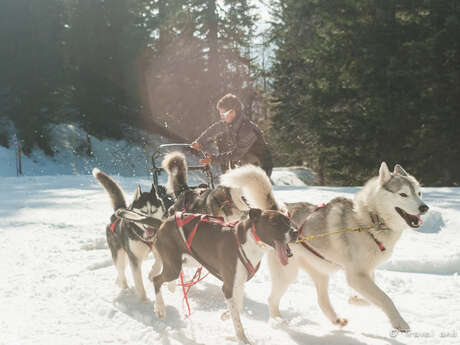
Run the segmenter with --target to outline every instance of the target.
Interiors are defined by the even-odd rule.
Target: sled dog
[[[374,269],[389,258],[404,229],[409,228],[417,229],[422,223],[420,216],[428,211],[428,206],[422,201],[419,182],[399,165],[395,165],[393,173],[390,172],[386,163],[382,161],[378,176],[371,179],[365,185],[355,196],[354,201],[344,198],[335,198],[326,205],[315,210],[311,210],[311,204],[306,204],[308,209],[302,211],[298,204],[287,204],[292,212],[305,217],[299,230],[300,238],[349,229],[361,229],[361,231],[340,233],[301,242],[291,246],[293,257],[287,266],[281,266],[272,253],[268,254],[268,264],[272,279],[272,285],[269,300],[270,317],[275,318],[281,317],[279,306],[280,300],[287,289],[296,279],[299,268],[306,270],[314,281],[319,305],[326,317],[334,324],[344,327],[348,320],[338,317],[331,304],[328,292],[329,275],[340,269],[344,270],[348,284],[365,299],[382,309],[389,319],[393,327],[401,331],[409,331],[409,326],[399,313],[392,301],[374,282]],[[350,302],[365,303],[363,299],[354,296]]]
[[[117,218],[114,213],[110,218],[110,222],[106,228],[106,234],[107,240],[118,275],[116,282],[120,287],[124,289],[128,288],[127,282],[125,274],[126,262],[128,260],[133,276],[136,291],[140,299],[147,299],[143,283],[141,267],[143,261],[152,250],[155,257],[155,270],[159,270],[161,266],[161,260],[158,260],[158,255],[152,248],[152,238],[162,223],[163,209],[162,201],[158,197],[153,184],[150,192],[142,192],[140,186],[138,186],[132,204],[128,207],[121,187],[111,178],[96,167],[93,171],[93,175],[109,194],[114,211],[127,208],[150,216],[148,223],[139,223]]]
[[[161,257],[163,264],[163,271],[153,278],[156,297],[155,304],[155,312],[159,318],[164,318],[166,313],[165,306],[161,291],[162,284],[176,280],[182,269],[182,256],[190,255],[210,272],[223,282],[222,288],[234,326],[237,338],[245,343],[249,343],[240,320],[244,293],[244,283],[254,275],[265,251],[273,251],[273,256],[277,258],[281,267],[287,264],[290,253],[288,243],[297,240],[297,231],[291,227],[288,217],[279,211],[272,210],[262,211],[258,209],[250,209],[247,218],[233,224],[225,223],[217,217],[179,212],[167,219],[159,229],[154,239],[154,246]],[[128,210],[119,210],[117,216],[142,222],[150,218]]]
[[[167,171],[168,175],[167,190],[176,197],[176,202],[169,210],[169,214],[172,215],[177,211],[185,211],[224,217],[226,221],[238,220],[248,212],[251,201],[266,197],[267,193],[271,193],[271,184],[269,179],[265,173],[261,168],[250,165],[246,165],[242,167],[231,170],[220,176],[220,185],[213,189],[207,188],[193,188],[188,186],[187,181],[187,166],[184,155],[179,152],[173,152],[165,156],[161,166]]]

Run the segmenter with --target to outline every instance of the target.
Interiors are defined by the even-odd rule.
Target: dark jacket
[[[214,162],[228,166],[228,162],[232,165],[242,165],[250,163],[260,166],[267,174],[270,178],[273,166],[271,154],[263,138],[263,134],[255,124],[242,116],[238,116],[229,124],[222,120],[213,124],[200,135],[196,140],[205,149],[209,141],[219,135],[225,134],[228,142],[228,150],[212,157]]]

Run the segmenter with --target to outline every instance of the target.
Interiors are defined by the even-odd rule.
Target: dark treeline
[[[3,0],[0,5],[0,121],[11,120],[27,154],[36,144],[48,154],[54,154],[50,146],[48,132],[50,123],[78,123],[88,134],[100,137],[123,138],[126,125],[145,129],[152,133],[158,133],[177,141],[193,139],[216,118],[215,102],[226,92],[235,92],[243,98],[249,116],[257,96],[254,79],[257,72],[250,58],[250,51],[255,19],[248,1],[184,0],[40,0]],[[7,135],[3,125],[0,144],[7,145]],[[87,152],[91,153],[90,140]]]
[[[318,173],[322,184],[355,185],[375,174],[382,159],[391,164],[400,163],[427,185],[458,185],[460,181],[460,147],[457,143],[460,136],[460,2],[456,0],[301,0],[269,0],[274,18],[270,32],[263,33],[266,43],[275,49],[270,71],[264,72],[254,62],[256,17],[251,9],[256,1],[202,0],[1,0],[0,12],[0,145],[8,145],[7,121],[12,121],[26,154],[36,145],[52,156],[54,151],[49,142],[49,123],[77,123],[89,134],[99,137],[124,138],[126,125],[166,136],[175,141],[191,140],[216,119],[215,103],[224,93],[233,92],[244,100],[246,114],[261,125],[273,150],[276,165],[306,164]],[[265,110],[266,99],[271,101],[271,111],[268,116]],[[91,153],[90,140],[86,152]]]
[[[275,3],[277,20],[272,36],[278,48],[273,69],[273,96],[275,105],[273,123],[273,133],[282,149],[277,159],[285,164],[306,162],[314,168],[323,183],[344,185],[357,184],[376,173],[380,162],[384,159],[388,164],[400,163],[427,185],[458,185],[460,181],[460,23],[460,2],[456,0],[426,0],[422,1],[402,0],[327,0],[285,0]]]

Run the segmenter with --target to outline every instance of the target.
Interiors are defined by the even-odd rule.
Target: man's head
[[[216,107],[220,114],[221,119],[227,122],[227,123],[231,123],[236,117],[240,116],[242,108],[242,105],[239,99],[235,95],[231,94],[227,94],[221,98],[218,102]]]

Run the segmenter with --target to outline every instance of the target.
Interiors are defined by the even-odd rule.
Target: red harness
[[[238,249],[238,255],[240,260],[248,271],[248,281],[254,275],[259,267],[260,263],[255,267],[251,263],[243,249],[236,230],[237,226],[240,222],[236,221],[230,222],[225,222],[223,217],[219,216],[214,216],[202,214],[192,214],[181,212],[176,212],[175,216],[177,228],[180,229],[194,219],[199,218],[199,220],[185,240],[185,244],[190,254],[193,256],[192,250],[191,248],[193,239],[196,234],[200,224],[205,223],[215,223],[227,228],[228,230],[233,232]],[[262,241],[256,232],[255,226],[252,222],[251,227],[251,231],[257,243],[258,242]]]
[[[318,257],[326,261],[331,263],[332,262],[328,260],[313,248],[304,241],[300,242],[302,246]],[[302,238],[302,231],[304,226],[306,222],[306,219],[302,224],[298,230],[298,239],[301,240]],[[312,211],[315,212],[322,208],[326,206],[327,205],[323,203],[319,205]]]
[[[190,305],[188,301],[188,294],[192,286],[196,284],[204,279],[208,276],[209,272],[207,273],[202,277],[201,275],[202,267],[199,267],[196,271],[193,277],[190,281],[184,282],[184,280],[183,271],[180,272],[180,277],[183,294],[183,308],[185,303],[188,311],[184,314],[186,318],[190,317],[191,313],[191,310]]]
[[[112,232],[112,234],[115,230],[115,228],[120,219],[118,218],[116,218],[114,222],[110,225],[110,229]]]
[[[201,223],[215,223],[228,228],[227,231],[231,231],[235,234],[235,239],[238,249],[238,256],[248,272],[248,281],[255,274],[259,267],[260,262],[255,268],[250,261],[241,246],[241,242],[239,241],[236,229],[239,222],[238,221],[230,222],[225,222],[223,217],[200,214],[190,214],[188,213],[184,215],[184,212],[176,212],[175,217],[177,228],[182,232],[181,228],[196,218],[200,218],[186,239],[184,238],[184,242],[190,254],[195,257],[193,254],[191,246],[194,238]],[[185,302],[188,311],[185,313],[185,317],[190,317],[191,311],[188,299],[188,293],[191,287],[207,277],[208,273],[202,277],[201,274],[202,267],[199,267],[195,273],[194,277],[189,282],[184,282],[183,273],[181,270],[180,276],[183,293],[183,305]],[[257,234],[253,223],[251,227],[252,234],[257,242],[262,241]]]

